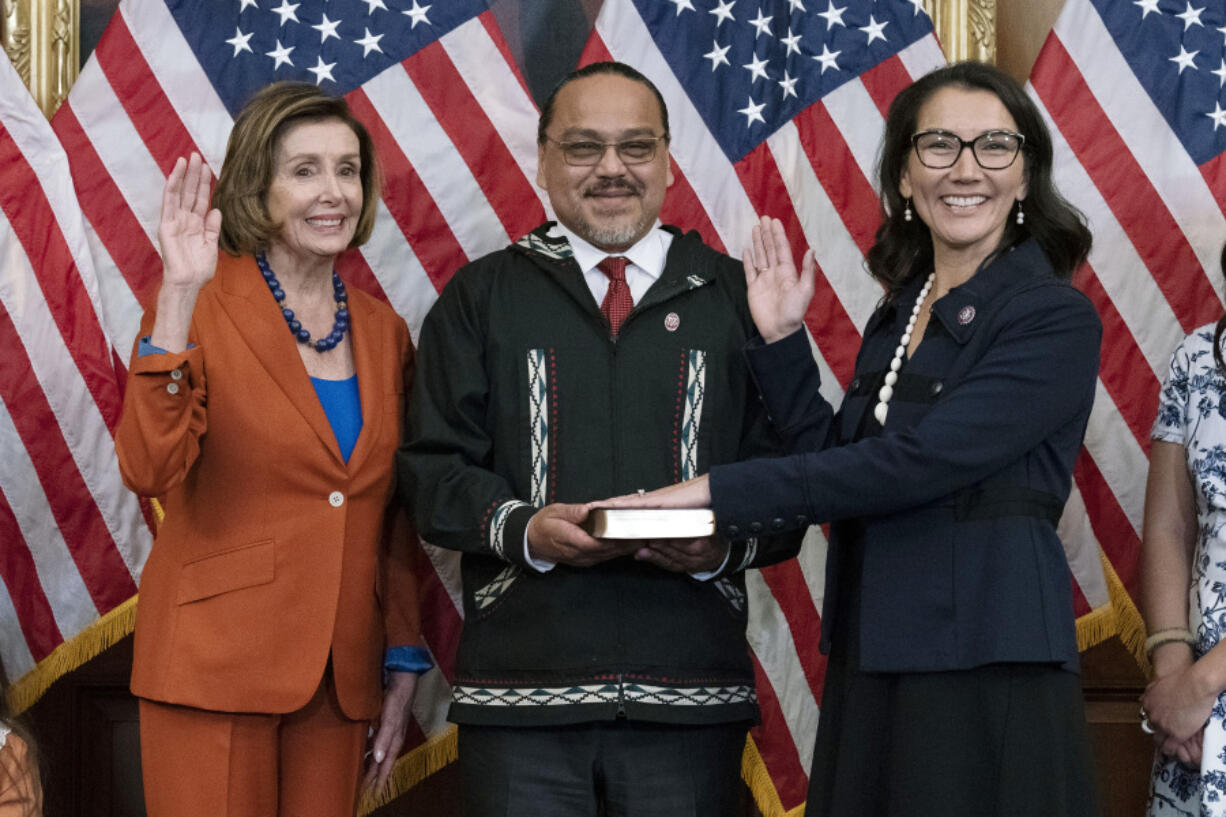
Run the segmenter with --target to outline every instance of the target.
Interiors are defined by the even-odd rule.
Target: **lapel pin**
[[[957,319],[960,325],[966,325],[973,321],[976,314],[975,307],[968,305],[959,310]]]
[[[679,328],[680,322],[680,316],[675,312],[669,312],[664,320],[664,325],[667,331],[674,332]]]

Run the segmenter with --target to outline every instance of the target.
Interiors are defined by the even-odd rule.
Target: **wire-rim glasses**
[[[668,136],[664,134],[659,136],[642,136],[608,143],[591,140],[562,141],[546,136],[546,140],[556,145],[561,149],[565,163],[572,166],[593,166],[599,164],[609,148],[613,148],[620,161],[626,165],[646,164],[654,159],[660,142],[667,140]]]
[[[910,139],[921,163],[928,168],[945,169],[953,166],[959,159],[964,148],[969,146],[976,161],[982,169],[1001,170],[1009,167],[1014,163],[1024,144],[1025,137],[1019,133],[1002,129],[986,131],[968,141],[951,132],[938,129],[931,129],[916,133]]]

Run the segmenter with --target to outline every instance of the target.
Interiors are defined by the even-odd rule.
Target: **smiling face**
[[[308,262],[326,257],[333,258],[347,248],[353,239],[363,202],[359,141],[353,130],[339,120],[330,119],[318,121],[305,121],[290,126],[281,137],[276,148],[273,178],[264,199],[269,217],[281,227],[272,241],[274,249]]]
[[[1024,151],[1008,169],[988,170],[980,168],[968,144],[952,167],[941,169],[928,168],[921,163],[914,150],[910,151],[899,184],[901,195],[912,200],[915,212],[930,230],[935,256],[939,260],[953,253],[972,260],[971,267],[975,266],[998,246],[1015,203],[1025,198],[1027,191]],[[952,132],[968,143],[986,131],[998,130],[1017,131],[1017,125],[1000,99],[990,91],[948,85],[935,92],[919,109],[915,132],[936,129]]]
[[[598,163],[589,167],[567,165],[558,142],[592,141],[604,143],[618,143],[638,137],[659,137],[665,132],[659,105],[650,89],[641,83],[618,75],[598,74],[571,81],[558,92],[547,135],[550,140],[538,145],[537,185],[546,190],[559,222],[587,241],[609,253],[627,250],[651,229],[658,216],[665,192],[673,182],[666,143],[658,144],[653,160],[640,164],[624,165],[614,149],[607,149]]]

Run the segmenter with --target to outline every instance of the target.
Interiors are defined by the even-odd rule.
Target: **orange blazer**
[[[165,497],[165,517],[141,577],[131,689],[136,696],[217,711],[282,713],[302,708],[319,685],[330,655],[340,704],[347,715],[358,720],[376,717],[380,703],[382,658],[386,646],[420,645],[416,589],[409,563],[412,535],[385,536],[385,512],[393,492],[393,456],[401,437],[404,401],[414,356],[406,324],[388,306],[361,292],[349,289],[350,332],[364,423],[348,464],[342,460],[336,439],[299,356],[294,340],[254,261],[221,254],[214,279],[202,288],[193,313],[187,352],[138,356],[134,349],[116,445],[120,468],[127,486],[140,495]],[[141,337],[152,332],[152,311],[142,319]]]

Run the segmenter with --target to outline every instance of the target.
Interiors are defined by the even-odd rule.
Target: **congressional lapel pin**
[[[680,316],[675,312],[669,312],[664,320],[664,325],[667,331],[674,332],[679,328],[680,322]]]
[[[975,308],[970,305],[966,305],[958,312],[958,321],[960,325],[966,325],[973,321],[976,314]]]

